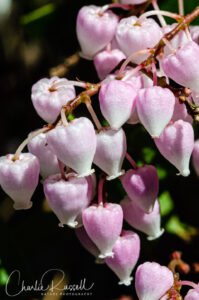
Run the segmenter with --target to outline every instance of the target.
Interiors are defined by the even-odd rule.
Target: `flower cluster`
[[[123,229],[123,218],[132,227],[146,234],[149,240],[156,239],[162,235],[160,207],[158,199],[159,187],[158,175],[155,167],[151,165],[138,166],[131,156],[127,153],[127,138],[122,126],[126,123],[133,124],[141,123],[151,137],[162,156],[175,166],[181,176],[188,176],[190,159],[193,151],[193,164],[199,176],[199,140],[194,143],[193,118],[197,121],[198,107],[194,104],[199,104],[199,28],[195,26],[189,27],[189,23],[199,14],[199,8],[186,17],[168,12],[160,11],[156,2],[152,1],[155,9],[136,16],[134,10],[138,5],[145,4],[146,0],[121,0],[120,3],[110,4],[100,7],[93,5],[82,7],[77,16],[77,35],[81,48],[80,56],[92,60],[101,82],[96,84],[55,77],[42,79],[33,85],[31,98],[36,112],[48,125],[29,134],[28,138],[20,145],[15,154],[8,154],[0,158],[0,182],[2,189],[14,200],[14,209],[29,209],[32,205],[31,198],[38,183],[39,172],[43,179],[44,193],[51,208],[59,220],[59,226],[67,225],[75,229],[77,237],[85,248],[96,257],[96,262],[105,263],[119,278],[119,284],[130,285],[132,280],[131,273],[137,263],[140,253],[140,242],[139,235],[133,231]],[[174,275],[169,269],[154,262],[146,262],[137,268],[135,276],[135,287],[139,300],[177,299],[172,297],[171,292],[175,285]],[[107,202],[103,188],[103,183],[118,178],[120,180],[127,195],[119,204]],[[104,118],[110,124],[106,127],[102,127],[91,105],[91,97],[99,92],[99,107]],[[80,103],[85,103],[94,122],[83,116],[69,121],[68,117]],[[186,300],[199,299],[199,287],[194,283],[194,289],[189,291],[185,298]],[[180,22],[167,26],[162,15],[168,16]],[[112,9],[130,10],[128,17],[117,15]],[[128,170],[121,169],[125,158],[131,163],[132,168]],[[100,178],[96,178],[94,166],[102,170]],[[77,96],[75,86],[85,89]],[[160,22],[160,26],[151,16],[158,15]],[[29,153],[21,152],[27,144]],[[98,182],[98,203],[96,199],[96,186]]]

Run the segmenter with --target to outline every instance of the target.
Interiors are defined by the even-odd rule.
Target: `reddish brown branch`
[[[154,48],[154,52],[145,60],[141,64],[144,68],[140,71],[152,79],[153,77],[152,72],[148,72],[145,68],[153,62],[156,63],[156,58],[162,51],[165,44],[163,39],[172,40],[177,33],[182,30],[199,15],[199,6],[194,11],[182,18],[179,24],[172,30],[168,33],[164,35],[162,39],[159,42]],[[180,97],[180,101],[185,104],[188,112],[193,118],[197,122],[199,122],[199,107],[193,105],[187,98],[190,94],[190,90],[185,88],[176,88],[171,86],[166,83],[166,77],[158,77],[158,85],[164,87],[169,88],[173,92],[176,97]],[[92,96],[98,93],[101,83],[93,84],[87,83],[88,88],[84,91],[79,94],[76,98],[70,101],[67,105],[63,106],[66,112],[67,116],[78,106],[87,98]],[[54,122],[54,126],[60,121],[60,117]],[[121,66],[121,62],[113,71],[117,69]],[[151,2],[150,0],[146,3],[147,7]],[[135,64],[129,63],[133,66],[137,66]],[[139,9],[139,5],[137,8]]]
[[[161,53],[163,48],[165,45],[164,39],[166,39],[169,41],[173,39],[178,33],[178,32],[182,30],[199,15],[199,7],[195,7],[197,8],[192,12],[184,17],[182,17],[182,21],[171,30],[170,32],[166,33],[156,46],[154,48],[154,53],[150,55],[147,59],[142,62],[143,67],[147,66]]]

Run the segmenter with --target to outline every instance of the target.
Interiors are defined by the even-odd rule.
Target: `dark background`
[[[0,151],[1,155],[14,152],[23,139],[33,130],[42,127],[44,123],[35,112],[30,99],[31,87],[39,78],[48,77],[53,68],[64,63],[65,59],[78,51],[79,47],[76,37],[75,27],[77,12],[84,5],[92,4],[103,5],[106,1],[86,1],[58,0],[54,1],[36,0],[13,0],[10,15],[4,17],[0,16],[0,119]],[[34,204],[32,209],[24,212],[20,211],[13,212],[11,200],[0,189],[0,284],[1,300],[10,298],[4,294],[6,279],[13,270],[18,269],[21,273],[21,280],[25,280],[25,285],[32,284],[41,277],[43,273],[50,269],[61,269],[66,273],[71,283],[79,283],[81,279],[86,278],[89,286],[94,281],[93,296],[86,296],[90,299],[116,299],[124,295],[135,296],[134,288],[117,285],[118,279],[105,265],[96,265],[92,256],[82,248],[71,229],[58,227],[58,221],[54,214],[48,210],[40,183],[32,199]],[[142,247],[139,264],[145,261],[156,261],[165,265],[169,264],[170,254],[175,250],[183,251],[183,259],[191,265],[199,260],[199,240],[198,235],[199,221],[198,214],[199,210],[198,179],[193,170],[188,178],[176,177],[176,169],[169,164],[156,150],[152,140],[140,125],[133,126],[125,125],[124,128],[128,138],[128,150],[138,163],[153,163],[158,169],[160,180],[161,205],[163,212],[162,224],[167,228],[165,233],[158,241],[148,242],[145,235],[140,234]],[[69,69],[65,76],[69,79],[78,78],[92,82],[97,82],[98,78],[91,62],[81,59],[76,65]],[[117,179],[106,186],[110,201],[119,202],[122,198],[124,193]],[[171,0],[159,1],[162,9],[177,10],[177,1]],[[25,292],[16,299],[42,299],[39,293]],[[192,267],[190,274],[181,278],[192,279],[198,283],[199,276]],[[185,1],[186,12],[190,12],[199,1]],[[88,115],[85,107],[79,107],[75,115]],[[97,102],[97,98],[94,98],[94,107],[102,121]],[[52,272],[45,282],[49,283],[56,272]],[[10,287],[14,289],[16,285],[16,279],[10,283]],[[30,14],[42,6],[44,11],[37,11],[34,15]],[[198,127],[195,126],[196,138],[198,137]],[[129,165],[125,163],[124,167],[129,169]],[[127,223],[124,228],[128,228]]]

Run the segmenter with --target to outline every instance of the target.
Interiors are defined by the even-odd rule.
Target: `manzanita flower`
[[[198,300],[199,298],[199,287],[195,288],[197,289],[190,289],[184,299],[185,300]]]
[[[190,158],[194,147],[194,135],[193,128],[190,123],[186,122],[182,120],[177,121],[168,125],[161,134],[159,138],[154,139],[156,145],[162,155],[179,170],[180,174],[184,176],[188,176],[190,174],[189,165]]]
[[[198,94],[194,92],[193,91],[191,95],[194,102],[198,107],[199,104],[199,94]]]
[[[190,27],[190,31],[192,39],[195,43],[199,44],[199,26],[190,26],[189,29]]]
[[[128,77],[130,78],[125,79],[125,82],[128,83],[133,86],[133,87],[136,91],[137,93],[142,87],[143,89],[144,81],[142,75],[138,72],[132,76]],[[133,68],[126,68],[126,69],[123,75],[124,77],[129,75]],[[135,109],[133,112],[134,113]],[[117,75],[117,72],[116,73]]]
[[[135,98],[137,93],[133,86],[126,82],[119,80],[112,80],[102,84],[99,94],[100,109],[103,115],[113,129],[119,129],[130,117],[135,107]]]
[[[135,106],[135,109],[131,116],[128,120],[127,123],[130,124],[134,125],[135,124],[140,123],[139,117],[138,116],[137,109]]]
[[[182,47],[184,45],[189,41],[186,32],[184,30],[180,30],[169,42],[173,49],[177,49],[178,47]],[[177,23],[174,23],[170,25],[167,25],[162,28],[163,34],[165,34],[173,30],[177,25]],[[170,48],[166,45],[164,48],[164,54],[171,54],[172,50],[171,51],[171,46]]]
[[[146,79],[146,76],[145,75],[140,73],[141,72],[136,72],[136,73],[131,75],[130,73],[135,69],[131,67],[128,67],[124,70],[123,75],[125,78],[127,75],[127,78],[123,81],[131,85],[136,91],[136,92],[145,86],[145,81],[144,76]],[[117,70],[112,74],[107,75],[105,79],[102,82],[102,84],[107,83],[115,79],[118,81],[117,78],[119,71],[120,70]],[[152,83],[153,86],[153,81],[152,81],[149,79]]]
[[[32,87],[32,92],[31,97],[33,105],[39,116],[47,122],[52,124],[57,118],[60,113],[62,106],[67,104],[68,101],[73,99],[76,95],[73,85],[69,85],[66,78],[59,78],[55,76],[49,79],[44,78],[35,83]]]
[[[138,296],[139,300],[158,300],[171,288],[174,283],[173,273],[166,267],[162,266],[155,262],[145,262],[138,267],[136,271],[135,278],[135,284],[136,292]]]
[[[96,136],[97,136],[97,145],[95,154],[93,162],[105,172],[109,175],[107,178],[109,180],[113,179],[123,174],[125,172],[121,170],[121,169],[123,161],[125,157],[127,145],[126,144],[126,137],[124,131],[121,129],[117,130],[113,130],[109,128],[105,128],[99,132]]]
[[[140,74],[139,72],[135,75],[126,80],[126,82],[128,82],[134,86],[136,88],[137,92],[141,89],[151,87],[153,86],[153,80],[152,80],[147,76],[144,74]],[[135,103],[135,108],[131,116],[128,120],[127,123],[130,124],[135,124],[140,123],[140,121],[137,110],[137,106]],[[125,73],[125,76],[131,71],[127,69]],[[135,101],[136,103],[136,98]]]
[[[148,240],[152,240],[157,238],[161,236],[163,234],[164,230],[165,229],[161,229],[160,224],[161,226],[161,220],[160,207],[158,199],[156,201],[154,205],[153,210],[150,214],[145,213],[142,209],[139,208],[135,202],[127,197],[126,197],[120,202],[120,206],[121,205],[123,210],[124,218],[131,226],[138,230],[147,234],[148,236]]]
[[[199,139],[195,141],[194,146],[193,152],[192,155],[192,163],[195,171],[198,177],[199,177]]]
[[[70,122],[66,127],[62,126],[58,126],[54,129],[47,133],[47,141],[52,148],[57,157],[65,164],[77,172],[79,176],[89,176],[92,172],[91,167],[96,148],[96,137],[94,128],[92,123],[89,119],[84,117],[80,117]]]
[[[89,203],[94,199],[96,192],[96,177],[95,173],[92,173],[91,175],[84,177],[87,181],[88,185],[87,195],[88,203]],[[83,227],[82,214],[82,212],[81,212],[77,215],[76,220],[77,224],[76,228]],[[76,174],[73,174],[73,176],[76,176]],[[70,172],[69,175],[70,177]],[[67,174],[66,177],[68,176]]]
[[[117,275],[120,280],[119,284],[123,284],[127,286],[130,285],[133,278],[130,276],[138,260],[140,252],[140,240],[138,235],[132,231],[125,231],[123,230],[120,237],[119,236],[113,248],[114,257],[113,258],[109,257],[105,259],[106,264],[107,264],[112,271]]]
[[[39,173],[40,167],[38,158],[30,153],[21,153],[18,159],[13,161],[14,156],[13,154],[9,154],[5,156],[0,157],[0,184],[3,190],[11,197],[14,202],[13,207],[17,210],[24,209],[28,209],[32,207],[32,203],[30,200],[35,190],[38,183]]]
[[[117,27],[116,38],[119,46],[126,56],[130,56],[132,54],[145,49],[154,47],[159,41],[163,35],[161,29],[157,23],[151,18],[146,19],[146,18],[137,24],[138,19],[135,15],[130,17],[121,19],[121,20]],[[149,54],[143,55],[135,56],[132,60],[135,63],[140,63],[149,56]]]
[[[97,71],[98,76],[102,81],[119,63],[119,62],[126,58],[126,57],[123,52],[118,49],[115,49],[111,50],[105,50],[97,54],[94,59],[94,64]]]
[[[146,213],[148,213],[152,212],[154,204],[158,194],[159,188],[159,181],[157,172],[154,166],[150,165],[144,165],[141,167],[136,168],[138,169],[132,169],[126,172],[121,178],[122,184],[128,195],[136,204],[138,206]]]
[[[191,115],[188,114],[185,104],[181,104],[177,98],[175,101],[174,113],[173,111],[172,121],[174,122],[181,119],[181,120],[191,123],[193,122],[193,120],[191,116]]]
[[[95,196],[96,192],[96,177],[95,173],[92,173],[92,174],[84,178],[86,178],[88,182],[88,199],[93,200]]]
[[[103,261],[102,259],[100,262],[100,259],[98,257],[100,253],[99,249],[97,247],[92,241],[89,237],[86,231],[83,226],[79,228],[77,228],[76,227],[75,232],[78,239],[84,248],[89,252],[96,258],[96,262],[98,263]]]
[[[44,192],[49,205],[60,221],[59,225],[61,228],[65,224],[71,227],[76,227],[78,224],[77,220],[77,216],[87,207],[90,201],[88,198],[88,183],[86,178],[77,178],[75,173],[68,175],[66,179],[63,179],[60,174],[53,175],[44,180]]]
[[[199,70],[198,66],[199,54],[199,45],[192,41],[190,41],[175,51],[177,52],[164,57],[161,61],[161,64],[165,74],[176,82],[181,85],[189,88],[196,92],[198,95],[199,93]]]
[[[174,111],[175,102],[175,98],[172,92],[168,89],[157,86],[153,86],[148,88],[142,89],[138,92],[136,99],[136,106],[139,118],[141,122],[146,129],[152,137],[159,137],[161,133],[169,122],[170,121]]]
[[[118,44],[115,36],[114,36],[110,44],[107,45],[108,48],[110,46],[112,50],[117,49],[119,49],[120,48]]]
[[[83,6],[80,10],[77,17],[77,22],[76,27],[77,37],[81,47],[82,52],[81,54],[86,58],[91,59],[111,41],[115,34],[115,33],[119,18],[112,11],[108,10],[105,11],[100,7],[93,5],[88,6]]]
[[[39,160],[40,164],[40,173],[43,178],[47,178],[49,176],[54,174],[59,173],[59,167],[57,157],[47,143],[46,138],[46,133],[42,133],[32,139],[28,144],[28,148],[29,152],[36,156]],[[28,135],[31,136],[31,135],[32,134]]]
[[[83,224],[88,235],[95,244],[101,253],[98,258],[114,257],[114,254],[112,250],[116,241],[120,234],[122,229],[123,218],[123,214],[121,206],[117,204],[109,203],[104,203],[106,204],[93,205],[85,209],[82,214]]]
[[[154,86],[153,85],[153,80],[146,75],[145,74],[141,74],[142,80],[142,88],[146,88]]]

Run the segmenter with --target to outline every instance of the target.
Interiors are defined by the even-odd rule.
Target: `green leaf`
[[[136,163],[138,167],[140,167],[144,165],[144,162],[139,160],[140,161],[136,161],[138,162]]]
[[[162,180],[166,178],[167,176],[167,171],[163,168],[160,166],[156,166],[156,169],[158,174],[159,180]]]
[[[155,152],[152,148],[148,147],[146,147],[142,149],[143,157],[146,163],[148,163],[148,164],[152,162],[152,161],[155,156]]]
[[[75,117],[72,113],[68,116],[68,120],[69,122],[75,119]]]
[[[7,282],[9,277],[7,271],[3,268],[1,268],[0,271],[0,286],[2,286],[6,285]]]
[[[166,231],[170,232],[169,233],[177,235],[177,236],[186,241],[189,242],[191,241],[192,237],[198,235],[198,229],[182,222],[180,220],[178,216],[174,215],[172,215],[168,221],[165,226]]]
[[[160,206],[161,210],[161,215],[164,216],[168,215],[173,209],[174,207],[174,203],[169,192],[168,191],[164,191],[159,197]]]
[[[27,14],[21,17],[21,23],[24,25],[26,25],[43,18],[51,14],[55,11],[55,5],[51,3],[46,5],[45,5],[35,10],[34,10]]]
[[[105,127],[109,127],[110,125],[105,119],[102,121],[102,125]]]

